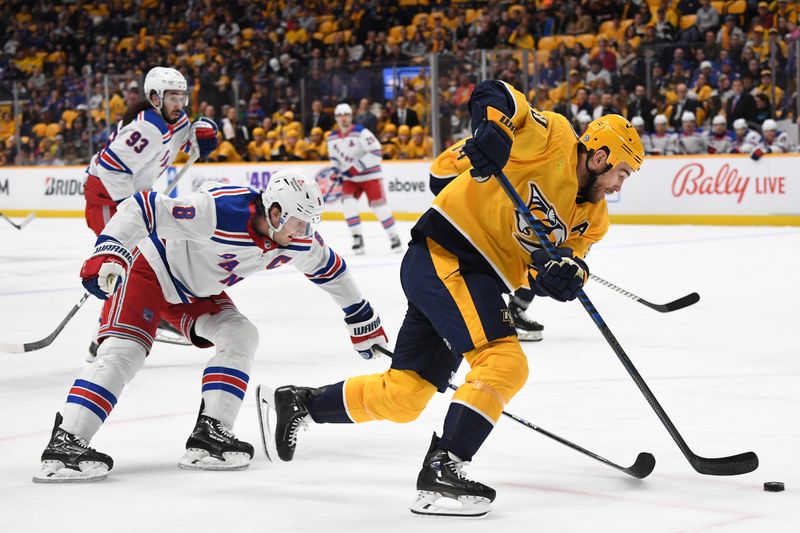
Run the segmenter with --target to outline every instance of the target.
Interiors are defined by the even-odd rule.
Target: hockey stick
[[[18,224],[16,223],[3,213],[0,213],[0,217],[8,222],[17,229],[20,230],[24,228],[27,224],[35,218],[35,214],[36,213],[32,212],[27,215],[25,219]]]
[[[503,410],[502,414],[521,424],[550,438],[576,451],[603,463],[624,473],[636,478],[642,479],[648,476],[653,470],[655,466],[655,458],[652,454],[645,452],[639,453],[635,462],[631,467],[623,467],[557,435],[550,432],[518,416]],[[380,345],[376,345],[372,348],[392,358],[393,353]],[[450,383],[449,388],[455,391],[457,387]]]
[[[700,296],[695,292],[665,304],[654,304],[634,294],[629,292],[598,276],[590,273],[590,278],[599,283],[637,302],[663,313],[679,310],[699,302]]]
[[[166,188],[162,194],[166,195],[170,195],[177,186],[178,183],[181,179],[186,173],[193,164],[198,160],[199,156],[195,155],[190,158],[182,167],[180,171],[176,174],[175,178],[171,184]]]
[[[752,452],[747,452],[732,456],[717,458],[707,458],[699,456],[691,450],[631,361],[585,292],[581,289],[578,294],[578,298],[644,396],[693,468],[701,474],[714,475],[737,475],[750,472],[758,468],[758,456]],[[536,235],[550,258],[558,257],[555,246],[551,242],[543,225],[528,209],[502,170],[495,178],[514,205],[517,212],[526,222],[528,226]]]
[[[75,304],[69,312],[53,332],[46,337],[40,340],[28,343],[12,344],[4,343],[0,343],[0,351],[8,353],[19,353],[35,351],[46,347],[50,345],[60,333],[69,321],[83,305],[89,296],[89,292],[85,292],[77,304]]]

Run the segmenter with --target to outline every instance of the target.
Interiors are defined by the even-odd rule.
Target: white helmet
[[[588,124],[592,121],[592,117],[584,110],[583,110],[578,113],[577,118],[578,122],[582,124]]]
[[[183,106],[188,105],[188,101],[187,82],[183,75],[177,70],[173,68],[163,67],[155,67],[147,72],[144,83],[144,91],[146,99],[150,102],[150,96],[151,92],[155,92],[163,106],[164,94],[167,90],[183,91],[185,93]]]
[[[763,122],[762,127],[762,131],[773,131],[777,130],[777,124],[775,120],[771,119],[767,119]]]
[[[635,127],[640,127],[645,125],[645,123],[642,117],[640,116],[636,116],[631,119],[631,124]]]
[[[300,169],[292,168],[281,170],[272,175],[266,188],[261,195],[264,207],[267,212],[273,204],[277,204],[281,209],[278,227],[273,229],[270,223],[270,236],[276,231],[280,230],[289,217],[294,217],[306,223],[306,236],[313,235],[315,227],[320,223],[323,206],[322,194],[316,180],[306,177]]]
[[[684,111],[682,115],[681,116],[681,121],[684,122],[694,122],[696,121],[696,117],[694,113],[690,111]]]
[[[667,117],[663,114],[659,114],[655,116],[654,120],[654,124],[658,125],[659,124],[668,124],[668,122]]]
[[[335,116],[344,115],[353,115],[352,109],[350,105],[346,103],[341,103],[336,106],[334,114]]]
[[[718,115],[714,117],[712,121],[712,125],[726,125],[727,123],[725,117],[721,115]]]
[[[738,118],[733,122],[733,126],[735,130],[743,129],[747,129],[748,127],[746,120],[743,118]]]

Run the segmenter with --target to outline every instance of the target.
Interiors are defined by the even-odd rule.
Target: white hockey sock
[[[353,235],[362,235],[361,226],[361,220],[358,209],[358,201],[352,196],[342,197],[342,206],[343,212],[350,230]]]
[[[256,327],[237,310],[228,309],[214,315],[206,314],[198,318],[195,327],[196,334],[215,343],[216,355],[210,359],[203,373],[202,384],[202,395],[204,402],[203,414],[220,421],[228,428],[232,430],[246,392],[250,371],[258,343],[258,333]]]
[[[146,349],[135,341],[113,337],[108,337],[99,347],[96,360],[81,370],[69,392],[63,412],[62,428],[67,431],[90,441],[112,411],[125,385],[129,382],[144,363],[146,356]]]
[[[373,210],[386,231],[390,237],[395,237],[397,234],[395,221],[390,208],[387,204],[377,206],[373,207]]]

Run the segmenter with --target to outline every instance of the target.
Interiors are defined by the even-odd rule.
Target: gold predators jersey
[[[470,161],[462,151],[464,140],[457,143],[438,156],[431,168],[431,187],[434,192],[440,190],[431,207],[415,226],[415,230],[431,238],[456,255],[468,265],[478,266],[484,260],[509,291],[527,284],[530,253],[539,247],[536,236],[516,213],[512,203],[495,179],[478,184],[469,174]],[[572,249],[577,256],[584,258],[591,245],[605,235],[609,226],[606,200],[593,204],[589,202],[577,203],[578,185],[576,170],[578,155],[576,133],[563,115],[532,109],[521,93],[508,84],[499,81],[515,106],[506,113],[511,120],[515,134],[510,156],[504,172],[532,213],[542,222],[554,244]]]

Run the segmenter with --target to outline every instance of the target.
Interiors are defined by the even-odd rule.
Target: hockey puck
[[[765,482],[763,486],[764,490],[770,492],[779,492],[784,491],[785,487],[784,482]]]

